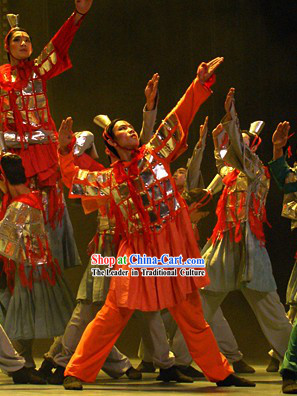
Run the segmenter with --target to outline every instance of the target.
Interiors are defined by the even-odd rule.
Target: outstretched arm
[[[75,19],[75,24],[77,24],[83,16],[87,14],[91,7],[93,2],[93,0],[75,0],[75,8],[76,12]]]
[[[149,147],[154,150],[157,155],[169,162],[175,160],[186,148],[186,144],[189,127],[201,104],[208,98],[211,93],[209,87],[214,81],[213,74],[219,65],[223,62],[223,58],[217,58],[208,63],[203,63],[198,67],[197,76],[181,99],[161,124],[149,144]]]
[[[222,119],[222,124],[228,135],[230,144],[226,154],[224,157],[224,161],[233,167],[242,172],[250,179],[252,180],[257,176],[259,168],[263,166],[257,155],[255,155],[253,149],[250,148],[248,142],[244,141],[235,107],[234,92],[235,92],[234,88],[231,88],[228,93],[226,99],[225,104],[226,116]]]
[[[213,139],[215,150],[214,154],[215,154],[216,165],[217,169],[219,175],[223,178],[231,171],[234,169],[226,164],[222,158],[220,154],[220,150],[218,138],[224,129],[223,125],[220,123],[212,132]]]
[[[143,111],[143,121],[142,128],[140,134],[140,139],[142,144],[149,142],[153,135],[156,118],[157,114],[158,94],[158,89],[159,77],[158,73],[155,73],[152,78],[148,82],[145,89],[146,104]]]
[[[288,135],[290,128],[289,122],[285,121],[279,123],[272,137],[273,149],[273,161],[270,162],[269,165],[271,172],[279,188],[284,189],[285,186],[287,190],[294,181],[286,181],[291,171],[289,166],[286,161],[283,151],[283,149],[286,145],[288,140]],[[296,185],[296,179],[295,182]]]
[[[218,57],[207,63],[204,62],[199,65],[197,71],[197,76],[184,95],[180,100],[172,112],[176,113],[183,128],[187,132],[190,125],[195,115],[199,109],[202,103],[210,96],[211,92],[209,87],[215,81],[213,76],[218,67],[222,64],[224,58]]]
[[[201,164],[206,143],[206,139],[208,128],[208,115],[205,119],[204,124],[200,126],[199,135],[199,139],[193,151],[192,156],[188,161],[187,166],[186,181],[187,189],[190,190],[194,188],[204,188],[204,184],[203,179],[201,172]]]
[[[74,12],[63,25],[43,50],[39,56],[34,60],[34,64],[38,69],[39,74],[45,78],[49,79],[54,77],[68,69],[72,66],[68,53],[69,48],[78,29],[79,28],[84,17],[91,7],[93,0],[75,0],[75,5],[76,9]]]
[[[279,123],[272,137],[273,149],[273,159],[275,160],[283,156],[283,149],[286,145],[288,140],[288,134],[290,129],[290,125],[289,122],[285,121]]]
[[[70,147],[73,141],[74,135],[72,130],[73,122],[72,118],[70,116],[65,120],[63,120],[60,126],[58,134],[59,138],[59,154],[61,154],[60,159],[61,171],[62,175],[62,179],[65,185],[70,188],[73,178],[77,173],[79,169],[78,167],[74,165],[74,160],[72,151]]]

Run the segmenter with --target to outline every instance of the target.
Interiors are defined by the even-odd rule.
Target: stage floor
[[[122,378],[118,380],[111,379],[103,373],[98,376],[96,383],[90,385],[86,384],[84,386],[85,394],[89,396],[95,395],[114,396],[122,396],[133,395],[141,393],[142,396],[151,395],[153,391],[155,396],[177,394],[185,394],[189,396],[200,394],[215,395],[253,395],[270,396],[279,395],[281,390],[281,381],[279,373],[266,373],[264,365],[254,365],[256,372],[255,374],[240,375],[256,382],[256,388],[237,388],[233,387],[227,388],[219,388],[211,384],[205,380],[200,380],[191,384],[163,383],[155,381],[156,374],[143,374],[143,381],[130,381],[126,378]],[[67,391],[61,386],[43,385],[45,386],[27,385],[14,385],[11,379],[2,373],[0,373],[0,394],[19,396],[26,396],[35,394],[42,395],[76,395],[81,393],[74,391]],[[139,361],[135,361],[135,366]]]

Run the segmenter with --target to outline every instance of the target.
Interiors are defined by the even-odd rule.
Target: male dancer
[[[86,196],[91,198],[96,197],[99,205],[110,199],[117,222],[117,232],[121,235],[118,257],[129,257],[133,253],[159,257],[164,254],[184,258],[199,257],[199,251],[192,229],[185,202],[176,190],[170,172],[169,165],[185,148],[187,132],[193,118],[201,104],[210,94],[209,86],[214,72],[224,59],[217,58],[207,63],[203,63],[198,67],[197,76],[175,108],[165,119],[149,143],[138,150],[139,142],[137,134],[129,123],[123,120],[114,120],[104,132],[104,138],[107,146],[119,159],[110,170],[99,172],[77,171],[73,164],[73,158],[67,147],[72,138],[72,121],[70,117],[62,123],[59,133],[60,153],[60,165],[65,179],[74,176],[70,196],[75,197]],[[128,269],[126,277],[113,277],[105,305],[86,329],[75,353],[66,368],[64,385],[65,389],[82,389],[81,381],[94,381],[98,372],[115,342],[135,309],[147,311],[154,311],[168,308],[184,335],[190,351],[194,359],[209,380],[216,382],[218,386],[255,386],[255,384],[235,376],[226,359],[220,354],[211,330],[203,318],[200,300],[196,289],[207,284],[207,276],[202,278],[186,277],[146,277],[139,273],[135,277]],[[119,264],[114,267],[119,270]]]
[[[1,159],[1,167],[5,183],[1,182],[1,187],[6,193],[3,199],[1,211],[0,234],[0,254],[5,262],[4,271],[7,278],[7,284],[11,294],[7,307],[4,325],[15,340],[20,338],[27,351],[24,355],[26,367],[31,369],[33,375],[38,375],[32,370],[35,365],[32,355],[32,344],[34,338],[49,338],[59,335],[67,322],[64,313],[66,309],[72,309],[72,295],[68,289],[56,259],[52,257],[44,224],[44,214],[39,192],[33,192],[27,187],[25,173],[21,159],[17,154],[6,153]],[[46,298],[40,299],[39,295],[46,295],[50,301],[50,306]],[[63,307],[60,306],[63,300]]]
[[[274,358],[279,360],[283,359],[291,329],[291,326],[276,291],[276,285],[272,272],[271,263],[265,245],[265,238],[262,225],[266,221],[265,204],[270,181],[268,172],[255,152],[257,148],[257,136],[252,137],[241,132],[234,104],[234,94],[235,90],[231,88],[227,96],[225,107],[227,115],[213,132],[213,136],[218,173],[222,176],[225,187],[218,204],[217,211],[218,221],[212,236],[203,249],[202,254],[207,267],[211,282],[202,292],[205,316],[207,320],[211,321],[218,308],[229,291],[239,289],[243,294],[251,306],[268,341],[272,345]],[[225,127],[228,134],[230,141],[227,153],[222,160],[219,152],[218,137]]]
[[[74,239],[72,227],[64,200],[58,167],[56,127],[50,113],[46,89],[47,81],[70,68],[71,64],[68,51],[75,34],[92,4],[92,0],[75,0],[75,11],[56,34],[36,59],[30,60],[32,49],[31,39],[28,33],[18,26],[18,15],[8,14],[11,29],[5,39],[5,49],[8,55],[9,63],[0,67],[0,111],[1,149],[11,151],[21,156],[27,177],[30,182],[30,188],[42,191],[42,201],[45,212],[45,224],[52,253],[57,260],[62,271],[67,268],[79,265],[80,261]],[[11,333],[8,327],[9,317],[5,321],[5,328],[19,353],[23,355],[32,347],[22,341],[21,334]],[[61,307],[66,322],[70,319],[74,304],[64,304],[62,300],[56,313],[58,318],[61,313]],[[7,289],[1,299],[8,303],[9,299],[9,294]],[[49,298],[48,294],[43,294],[38,290],[38,296],[40,300]],[[55,305],[49,299],[46,303],[54,309]],[[61,328],[58,334],[62,334],[65,328]],[[40,327],[45,326],[45,322],[41,322]]]
[[[284,200],[282,216],[291,219],[291,226],[292,230],[297,229],[297,167],[295,162],[293,169],[289,167],[284,156],[283,149],[286,145],[288,140],[288,135],[290,128],[290,124],[286,121],[278,124],[272,138],[273,146],[273,161],[269,162],[270,169],[278,185],[284,192]],[[288,315],[293,324],[293,328],[291,334],[287,351],[286,351],[280,372],[283,380],[282,389],[283,393],[288,394],[297,394],[297,321],[295,321],[297,309],[297,253],[294,267],[291,274],[287,289],[287,303],[290,307]]]
[[[109,289],[110,277],[101,276],[97,277],[92,275],[92,265],[91,258],[81,280],[77,295],[77,304],[64,332],[61,351],[52,359],[57,368],[53,375],[48,377],[48,382],[55,385],[63,384],[65,367],[73,354],[86,327],[94,318],[97,313],[103,306]],[[104,257],[116,256],[117,248],[114,238],[115,234],[115,228],[114,219],[109,219],[108,214],[110,208],[108,203],[98,211],[97,224],[97,231],[88,248],[90,254],[97,253]],[[73,148],[74,160],[76,165],[84,169],[92,170],[101,170],[105,168],[97,161],[99,158],[94,145],[94,135],[88,131],[74,133],[76,139]],[[149,80],[145,89],[146,102],[143,112],[143,122],[140,137],[142,141],[152,136],[152,133],[156,118],[159,75],[154,73],[153,78]],[[111,377],[118,378],[125,374],[130,379],[141,379],[141,373],[135,370],[128,358],[121,353],[114,345],[112,350],[102,368]],[[97,116],[94,120],[96,124],[109,121],[107,116]],[[114,162],[114,157],[110,157],[111,162]],[[48,364],[50,370],[53,365]],[[66,186],[70,188],[71,183]]]
[[[208,117],[206,117],[204,124],[200,126],[199,139],[193,151],[192,157],[188,160],[187,169],[183,168],[179,168],[174,172],[173,176],[177,188],[189,206],[190,217],[192,222],[197,241],[199,243],[198,223],[200,219],[208,215],[213,209],[211,204],[212,196],[220,191],[223,185],[221,177],[217,175],[208,187],[204,190],[204,183],[201,171],[201,165],[206,144],[206,139],[208,128]],[[194,367],[190,366],[192,359],[180,330],[167,310],[163,310],[160,316],[156,313],[152,324],[154,329],[142,328],[143,335],[139,350],[139,356],[142,360],[137,369],[143,372],[155,372],[153,360],[160,360],[159,356],[164,356],[164,349],[163,344],[160,339],[160,334],[164,325],[171,341],[171,349],[175,356],[175,363],[180,371],[184,374],[188,375],[195,379],[200,378],[201,374]],[[256,371],[244,361],[242,353],[239,351],[237,343],[230,327],[224,316],[220,306],[211,322],[209,323],[213,332],[221,352],[233,366],[234,371],[238,373],[253,373]]]

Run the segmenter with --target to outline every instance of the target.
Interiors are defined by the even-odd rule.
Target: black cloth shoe
[[[294,371],[288,369],[284,369],[281,371],[281,375],[284,380],[289,379],[296,381],[297,379],[297,373]]]
[[[277,372],[279,371],[279,367],[280,361],[273,357],[271,357],[270,361],[266,369],[266,372]]]
[[[55,366],[52,361],[45,359],[44,359],[42,363],[42,364],[38,370],[38,374],[46,380],[52,375],[52,369],[56,367]]]
[[[185,375],[192,378],[194,381],[198,379],[205,378],[203,373],[196,369],[192,366],[188,366],[178,365],[177,367],[180,372]]]
[[[134,380],[140,380],[142,379],[142,375],[140,371],[139,371],[133,367],[130,367],[125,373],[125,374],[129,379]]]
[[[147,362],[143,360],[142,360],[138,366],[137,366],[136,370],[143,373],[154,373],[156,369],[153,364],[152,362]]]
[[[246,362],[242,359],[238,361],[233,363],[233,368],[235,373],[255,373],[255,369],[251,366],[246,363]]]
[[[16,384],[27,384],[29,381],[28,371],[26,367],[21,368],[21,369],[11,373],[13,381]]]
[[[236,386],[237,387],[254,387],[257,385],[253,382],[248,380],[237,376],[233,374],[230,374],[228,377],[221,381],[216,382],[217,386],[222,387]]]
[[[61,366],[57,366],[56,370],[55,371],[48,379],[48,383],[54,385],[62,385],[65,377],[64,378],[64,374],[65,368]]]
[[[35,368],[27,368],[28,372],[29,384],[38,384],[42,385],[47,384],[46,378],[45,380],[38,372]]]
[[[47,383],[45,379],[41,376],[38,373],[35,369],[32,369],[24,367],[21,369],[11,373],[12,375],[13,382],[16,384],[28,384],[28,383],[32,384],[43,385]]]
[[[187,383],[192,383],[193,379],[192,378],[181,373],[177,367],[178,366],[173,366],[167,369],[161,369],[160,367],[160,373],[158,377],[155,379],[158,381],[168,382],[173,381]]]
[[[78,378],[70,376],[66,376],[64,380],[63,385],[66,390],[83,390],[82,382]]]
[[[289,379],[283,379],[282,386],[282,392],[285,394],[297,394],[297,384],[295,380],[291,379],[287,378]]]

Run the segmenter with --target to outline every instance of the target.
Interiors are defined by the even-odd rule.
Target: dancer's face
[[[16,31],[12,36],[9,41],[9,51],[11,56],[17,60],[24,60],[28,59],[31,55],[33,50],[32,49],[31,39],[27,33],[23,31]]]
[[[250,139],[249,135],[248,135],[245,133],[242,134],[243,140],[243,142],[248,146],[250,146]]]
[[[253,153],[256,152],[257,148],[257,145],[253,145],[255,146],[251,147],[250,148],[251,140],[250,136],[245,133],[242,133],[243,141],[250,149]]]
[[[118,121],[117,121],[113,128],[113,132],[115,137],[115,142],[121,147],[123,147],[129,149],[134,149],[138,148],[139,144],[139,138],[137,133],[132,125],[126,121],[122,120]]]
[[[184,186],[186,179],[186,169],[182,168],[179,168],[174,172],[173,177],[175,181],[176,185],[178,188],[182,188]]]

